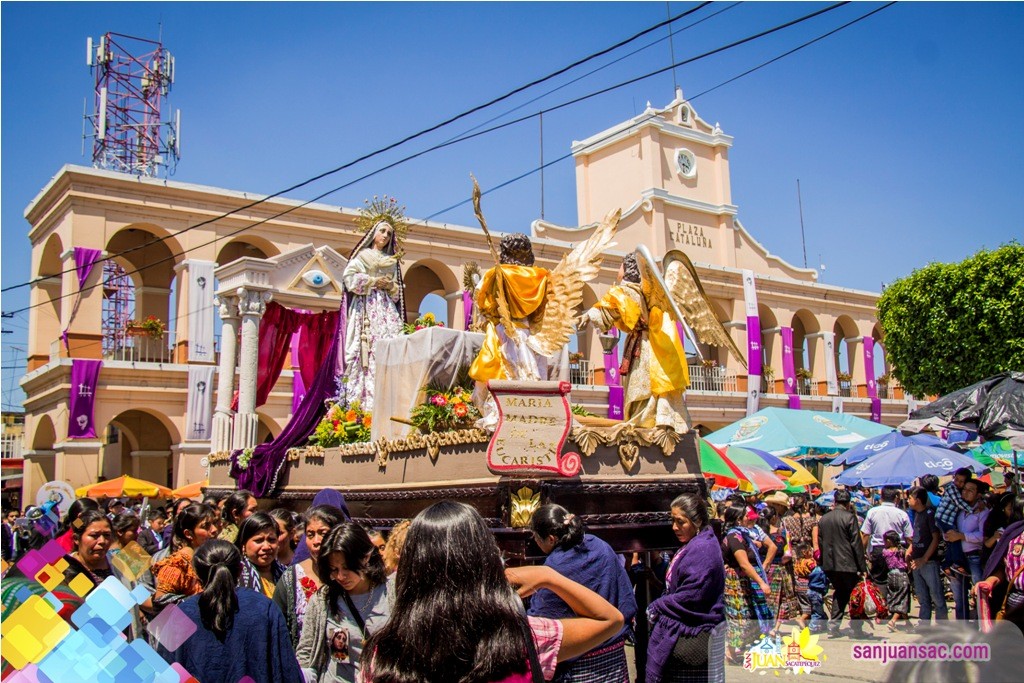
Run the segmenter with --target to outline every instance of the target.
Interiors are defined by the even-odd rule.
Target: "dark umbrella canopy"
[[[959,390],[950,393],[912,413],[909,419],[900,426],[900,430],[906,432],[919,432],[929,428],[941,428],[964,429],[975,431],[987,440],[1008,439],[1018,448],[1024,448],[1024,372],[1004,372]]]

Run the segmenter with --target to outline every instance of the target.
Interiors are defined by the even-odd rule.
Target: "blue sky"
[[[2,283],[5,288],[30,278],[24,207],[64,163],[89,164],[80,154],[83,98],[91,97],[92,79],[84,60],[86,39],[111,31],[155,39],[159,28],[178,66],[169,108],[183,110],[183,157],[173,179],[267,194],[346,162],[603,49],[697,3],[578,3],[4,3],[0,9],[2,92]],[[801,180],[809,266],[826,263],[823,282],[873,291],[931,261],[953,261],[1024,235],[1024,174],[1021,163],[1024,98],[1024,3],[900,3],[772,65],[703,96],[694,96],[881,5],[856,2],[767,37],[678,69],[674,75],[700,115],[736,138],[730,154],[733,198],[744,226],[773,253],[802,265],[796,181]],[[331,195],[322,201],[356,208],[375,193],[396,195],[412,217],[425,218],[469,197],[471,171],[486,189],[537,168],[540,150],[537,120],[531,120],[426,156]],[[670,64],[665,28],[624,48],[463,121],[290,195],[305,199],[471,128],[645,44],[656,44],[498,119],[528,114]],[[673,97],[673,75],[666,73],[543,116],[545,161],[568,154],[572,140],[583,139],[642,111],[647,101],[661,107]],[[722,2],[675,23],[676,30],[721,9],[726,11],[672,38],[677,62],[828,6],[822,3]],[[485,211],[494,229],[525,230],[540,213],[540,177],[536,174],[485,197]],[[545,217],[558,223],[576,224],[573,162],[567,159],[545,170]],[[4,321],[3,376],[4,404],[21,399],[12,389],[23,371],[26,315]],[[467,205],[434,218],[464,225],[476,224]],[[2,309],[8,312],[27,305],[27,289],[3,294]]]

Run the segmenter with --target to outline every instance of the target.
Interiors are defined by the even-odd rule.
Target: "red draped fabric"
[[[265,404],[282,371],[284,363],[289,354],[291,337],[296,331],[300,332],[299,352],[301,373],[306,386],[310,386],[319,366],[317,361],[323,358],[333,339],[334,330],[337,324],[338,311],[329,311],[321,313],[301,313],[270,301],[260,322],[258,345],[258,362],[256,407]],[[236,392],[232,402],[232,410],[238,410],[238,396]]]

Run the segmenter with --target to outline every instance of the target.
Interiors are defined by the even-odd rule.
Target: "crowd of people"
[[[1024,611],[1024,496],[992,491],[964,469],[943,488],[926,476],[918,487],[863,492],[874,505],[858,515],[850,490],[837,490],[829,510],[804,495],[779,492],[757,497],[734,494],[714,505],[694,492],[681,495],[671,503],[672,529],[681,547],[647,569],[639,556],[623,556],[585,528],[579,516],[555,504],[542,505],[531,518],[532,539],[545,558],[541,566],[506,567],[493,534],[475,508],[443,501],[391,529],[387,537],[350,519],[343,497],[333,489],[321,492],[302,516],[281,507],[265,512],[247,490],[198,502],[179,499],[166,508],[131,509],[121,500],[76,499],[51,537],[66,551],[65,581],[83,576],[96,585],[112,577],[132,588],[143,583],[151,597],[135,609],[125,639],[146,638],[169,663],[178,663],[201,681],[302,681],[312,683],[371,681],[629,681],[626,645],[635,641],[638,617],[646,615],[646,681],[719,681],[761,637],[787,633],[793,625],[839,637],[868,638],[876,631],[923,630],[932,622],[948,619],[950,601],[956,620],[979,620],[980,599],[1021,627]],[[196,633],[171,651],[147,627],[172,604],[196,625]],[[49,539],[19,535],[5,510],[4,559],[14,563],[19,552]],[[31,580],[12,565],[4,579],[4,617],[19,604],[18,589]],[[640,616],[635,586],[641,577],[654,577],[661,591]],[[888,617],[872,620],[862,607],[865,595],[888,606]],[[69,607],[82,603],[73,591],[54,592]],[[912,622],[911,594],[919,603],[916,625]]]

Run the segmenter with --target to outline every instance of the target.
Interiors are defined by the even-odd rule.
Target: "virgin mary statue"
[[[358,402],[363,411],[372,411],[374,402],[374,382],[376,367],[374,346],[377,341],[393,338],[401,334],[405,315],[404,288],[399,260],[398,244],[406,226],[396,201],[385,196],[383,200],[374,199],[362,213],[359,224],[368,226],[363,236],[351,253],[342,277],[345,297],[346,323],[344,342],[344,361],[339,381],[339,400],[348,405]]]

